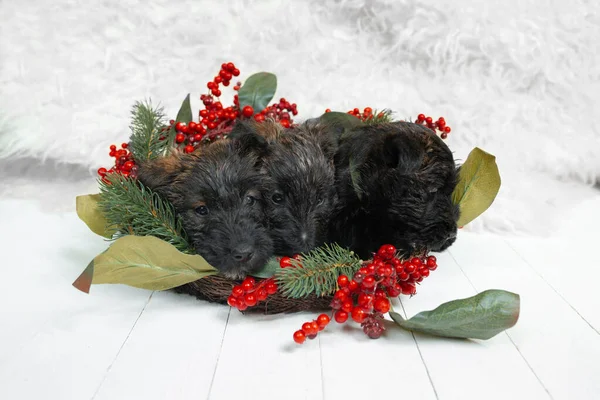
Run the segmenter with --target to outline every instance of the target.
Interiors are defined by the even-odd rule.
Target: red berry
[[[207,111],[209,110],[204,109],[199,112],[200,117],[205,118],[207,117],[209,112]]]
[[[253,289],[255,284],[255,279],[251,277],[246,277],[242,283],[243,290],[247,292]]]
[[[238,304],[237,308],[239,311],[243,311],[247,309],[248,308],[248,304],[247,306],[246,304],[242,302],[238,302]]]
[[[378,289],[375,293],[375,299],[380,298],[382,297],[387,298],[387,296],[384,290]]]
[[[126,171],[130,171],[131,169],[134,165],[133,161],[126,161],[123,166],[123,169]]]
[[[252,107],[248,105],[246,106],[244,106],[242,110],[242,114],[243,116],[248,118],[252,116],[254,113],[254,111]]]
[[[405,265],[404,267],[404,271],[409,274],[410,274],[414,273],[417,268],[415,265],[408,263],[410,264]]]
[[[420,121],[424,121],[426,117],[425,116],[424,114],[419,114],[418,116],[418,120]]]
[[[348,295],[346,292],[341,289],[337,291],[336,292],[334,295],[334,299],[337,299],[343,302],[344,301],[347,299]]]
[[[183,134],[179,133],[177,134],[175,139],[176,143],[181,143],[185,140],[185,136]]]
[[[396,249],[393,245],[389,244],[388,244],[381,246],[377,253],[377,256],[385,260],[391,259],[394,255],[396,251]]]
[[[412,295],[416,294],[416,288],[414,284],[412,283],[402,283],[401,286],[402,294],[408,295]]]
[[[426,116],[425,121],[427,124],[432,124],[433,120],[431,117],[427,117]]]
[[[348,312],[342,310],[339,310],[334,314],[334,318],[337,323],[343,323],[347,321],[349,315]]]
[[[233,76],[239,76],[240,72],[237,68],[235,70],[234,68],[231,72]]]
[[[236,308],[237,308],[238,302],[237,298],[235,296],[231,295],[228,298],[227,302],[229,306]]]
[[[244,298],[245,302],[248,306],[252,306],[256,305],[257,301],[257,298],[255,294],[251,293],[244,295]]]
[[[106,168],[99,168],[98,171],[98,175],[102,176],[103,177],[105,176],[107,172]]]
[[[357,284],[362,283],[362,282],[365,277],[365,273],[361,272],[360,271],[356,272],[353,278],[353,282],[356,282]]]
[[[299,330],[294,333],[293,338],[296,343],[301,344],[305,342],[306,337],[305,333],[301,330]]]
[[[362,285],[363,287],[368,289],[372,288],[376,285],[376,281],[374,277],[372,276],[366,276],[363,280]]]
[[[344,312],[350,313],[352,310],[354,306],[353,302],[351,299],[347,299],[343,301],[341,308],[341,310],[346,311]]]
[[[201,141],[203,136],[201,134],[197,134],[193,136],[193,140],[196,142],[197,142]]]
[[[417,270],[411,274],[411,279],[414,280],[418,280],[421,276],[419,271]]]
[[[274,281],[269,281],[266,285],[266,289],[268,294],[270,295],[276,293],[278,288],[277,285]]]
[[[208,125],[207,125],[209,129],[215,129],[217,126],[218,125],[214,122],[209,122]]]
[[[256,296],[258,301],[262,301],[266,299],[268,296],[268,294],[265,288],[261,288],[256,291]]]
[[[192,153],[194,151],[194,147],[190,145],[189,145],[185,147],[184,151],[187,153]]]
[[[386,266],[379,267],[377,270],[377,274],[382,277],[388,277],[392,275],[393,271],[391,267],[386,265]]]
[[[185,125],[180,122],[177,122],[175,126],[175,128],[177,131],[181,131],[182,129]]]
[[[386,298],[379,298],[374,302],[374,306],[375,310],[383,314],[385,314],[389,311],[390,307],[390,303],[388,299]]]
[[[401,281],[407,281],[409,278],[409,274],[407,272],[403,271],[398,274],[398,279]]]
[[[258,122],[263,122],[265,120],[265,116],[262,114],[256,114],[255,116],[254,114],[254,119]]]
[[[225,67],[224,69],[227,71],[233,71],[235,69],[235,65],[231,62],[228,62]]]
[[[419,271],[420,275],[423,277],[428,277],[430,273],[430,270],[428,268],[424,267],[422,267]]]
[[[328,315],[324,314],[320,314],[317,318],[317,323],[319,326],[320,327],[324,327],[329,324],[330,320],[330,318]]]
[[[317,321],[312,321],[311,323],[312,333],[310,334],[316,334],[318,333],[320,329],[319,328],[319,323],[318,325]]]
[[[428,258],[427,256],[426,263],[427,267],[431,269],[431,267],[436,267],[437,265],[437,260],[435,256],[429,256]]]
[[[214,96],[219,97],[221,95],[221,91],[218,89],[213,89],[211,92]]]
[[[402,289],[400,285],[398,284],[396,284],[392,287],[388,287],[387,290],[389,296],[392,297],[397,297],[402,293]]]
[[[310,335],[314,333],[313,330],[313,326],[311,322],[305,322],[302,326],[302,333],[303,331],[306,335]]]
[[[348,277],[344,275],[340,275],[337,280],[338,285],[340,288],[347,287],[349,284],[349,279]]]
[[[282,257],[280,260],[280,267],[282,268],[293,267],[293,265],[290,257]]]
[[[374,298],[374,296],[370,294],[362,293],[358,296],[358,305],[365,308],[369,308]]]
[[[128,143],[123,143],[122,142],[121,147],[124,149],[128,148]]]
[[[443,133],[440,135],[442,139],[446,139],[448,136],[448,134],[447,133]]]
[[[356,307],[352,310],[351,315],[353,320],[358,323],[362,323],[367,316],[367,314],[364,309],[363,309],[359,307]]]
[[[451,132],[451,128],[449,126],[445,126],[447,127],[444,127],[444,133],[449,133]]]
[[[243,296],[245,292],[244,288],[241,285],[237,285],[233,287],[232,291],[232,295],[236,296],[234,297],[239,297]]]
[[[352,292],[356,291],[359,287],[359,283],[353,280],[349,283],[348,287],[351,292]]]
[[[410,263],[416,266],[417,268],[421,266],[422,264],[422,260],[419,258],[415,257],[410,260]]]

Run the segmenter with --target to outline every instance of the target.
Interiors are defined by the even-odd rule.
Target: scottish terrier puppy
[[[334,167],[333,163],[334,143],[330,140],[323,128],[317,124],[305,124],[285,130],[278,122],[268,120],[262,123],[248,122],[238,122],[229,137],[237,138],[254,134],[264,137],[270,145],[263,161],[264,172],[272,179],[271,189],[266,197],[267,215],[276,255],[292,255],[308,251],[323,244],[327,241],[329,219],[336,201],[334,182]]]
[[[351,129],[343,133],[340,138],[338,151],[335,157],[336,173],[336,185],[339,201],[330,225],[330,240],[353,250],[363,259],[368,259],[383,244],[394,244],[404,256],[426,251],[443,251],[455,241],[459,208],[452,203],[451,196],[457,182],[457,169],[451,152],[444,142],[428,128],[410,122],[395,122],[369,126],[363,126]]]
[[[260,171],[261,160],[267,147],[265,140],[255,135],[247,135],[237,140],[227,141],[223,140],[200,148],[192,154],[176,154],[144,163],[140,166],[138,178],[141,182],[172,203],[178,215],[182,217],[183,227],[196,251],[224,275],[231,278],[238,278],[261,268],[273,254],[273,243],[268,232],[264,207],[265,177]]]

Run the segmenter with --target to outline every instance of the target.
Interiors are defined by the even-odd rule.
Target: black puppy
[[[334,143],[330,141],[324,127],[314,123],[303,124],[286,130],[279,123],[268,120],[262,123],[248,122],[237,123],[229,137],[233,138],[256,134],[265,138],[269,144],[268,151],[263,160],[264,171],[272,180],[272,187],[266,200],[271,236],[274,242],[275,254],[289,256],[308,251],[327,242],[329,220],[336,200],[334,184],[334,170],[333,161]]]
[[[177,154],[144,163],[140,166],[138,178],[141,182],[171,202],[177,212],[182,218],[184,229],[197,252],[224,275],[233,278],[241,277],[262,267],[273,254],[273,243],[267,230],[263,196],[266,181],[260,170],[261,158],[267,145],[263,139],[255,135],[249,135],[239,140],[221,141],[202,147],[192,154]]]
[[[428,128],[409,122],[396,122],[353,128],[343,133],[339,140],[339,148],[335,157],[336,173],[336,185],[339,201],[330,226],[330,241],[352,249],[363,259],[369,259],[381,244],[393,244],[406,256],[425,251],[442,251],[455,242],[459,209],[452,203],[451,196],[457,181],[457,169],[451,152],[444,142]]]

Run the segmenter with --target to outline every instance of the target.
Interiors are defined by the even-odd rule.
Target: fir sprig
[[[100,180],[100,198],[98,206],[106,218],[109,227],[117,230],[115,238],[127,235],[148,236],[154,236],[173,245],[180,251],[186,253],[193,253],[181,224],[181,220],[176,216],[172,205],[138,181],[118,174],[107,174],[108,183]]]
[[[166,136],[170,133],[166,131],[166,118],[162,107],[155,107],[149,102],[136,102],[131,110],[132,119],[130,127],[131,131],[130,142],[130,150],[133,156],[136,161],[144,161],[163,156],[172,142],[171,137],[160,140],[161,136]]]
[[[353,276],[356,271],[361,267],[361,261],[353,252],[343,248],[336,244],[325,245],[302,255],[301,261],[292,260],[293,267],[283,268],[278,271],[275,276],[281,291],[284,296],[292,298],[301,298],[313,293],[319,296],[332,295],[337,289],[337,279],[339,275]]]

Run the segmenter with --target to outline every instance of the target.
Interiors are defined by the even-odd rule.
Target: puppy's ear
[[[174,154],[169,156],[143,162],[138,167],[138,180],[143,184],[155,192],[174,203],[180,197],[178,193],[177,188],[180,183],[185,181],[186,176],[190,173],[195,157],[194,155]]]
[[[247,132],[240,134],[235,138],[231,139],[235,149],[242,157],[251,156],[257,157],[258,161],[268,155],[269,145],[265,138],[254,132],[247,131]]]
[[[383,141],[381,151],[379,155],[381,157],[381,161],[390,168],[394,169],[403,174],[409,174],[418,171],[423,161],[423,152],[419,145],[419,144],[405,136],[394,134],[387,134]]]

